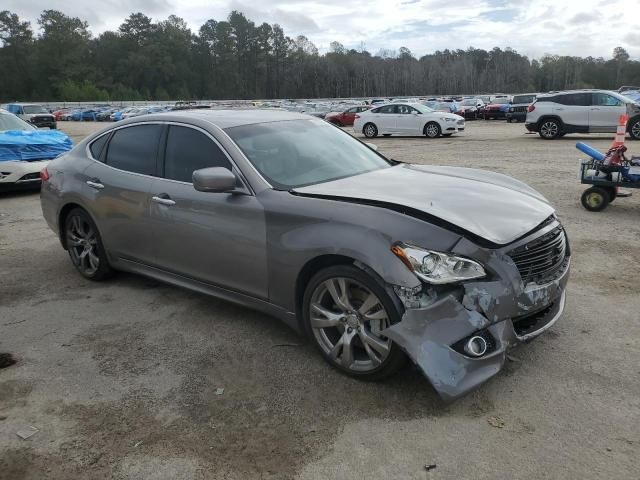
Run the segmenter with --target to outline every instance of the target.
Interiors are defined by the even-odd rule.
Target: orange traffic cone
[[[610,148],[614,148],[616,147],[623,146],[625,141],[626,135],[626,126],[628,119],[628,115],[624,114],[619,117],[617,129],[616,134]]]

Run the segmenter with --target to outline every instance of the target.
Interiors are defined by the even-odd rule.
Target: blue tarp
[[[72,143],[68,136],[62,132],[55,130],[28,130],[24,131],[0,131],[0,161],[13,161],[18,160],[31,161],[52,159],[59,155],[68,151],[72,148]]]

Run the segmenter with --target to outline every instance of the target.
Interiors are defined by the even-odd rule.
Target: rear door
[[[162,176],[152,182],[151,213],[154,235],[154,248],[157,254],[156,265],[164,270],[209,284],[267,299],[266,223],[263,207],[245,184],[240,184],[238,193],[201,192],[194,189],[192,182],[193,171],[209,167],[222,167],[232,170],[238,177],[242,176],[221,146],[205,131],[192,126],[171,124],[168,129]]]
[[[149,217],[150,187],[157,170],[159,145],[164,125],[157,123],[149,123],[123,127],[115,131],[106,145],[105,136],[99,138],[91,144],[90,151],[95,161],[83,173],[85,183],[83,187],[87,205],[97,224],[108,252],[121,258],[144,263],[152,263],[154,257],[152,247],[154,240]]]
[[[592,92],[592,102],[589,119],[589,132],[615,132],[618,122],[619,116],[626,114],[626,105],[622,101],[615,97],[606,93],[600,92]]]
[[[591,92],[580,92],[556,96],[552,112],[558,115],[564,124],[568,126],[572,130],[579,132],[588,132],[589,126],[589,119],[591,107]]]
[[[380,134],[389,133],[397,133],[397,105],[392,104],[390,105],[385,105],[376,109],[376,113],[373,114],[375,119],[374,122],[376,125]]]
[[[342,117],[342,123],[345,125],[353,125],[355,118],[356,112],[357,114],[360,110],[356,107],[352,107],[343,112]]]

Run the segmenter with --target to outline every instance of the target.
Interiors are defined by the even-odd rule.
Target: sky
[[[128,14],[139,11],[157,20],[163,20],[172,13],[182,17],[195,32],[207,19],[223,20],[231,10],[239,10],[256,23],[279,23],[288,36],[306,35],[324,54],[332,41],[338,41],[348,48],[365,49],[375,54],[381,49],[396,50],[403,46],[408,48],[417,56],[443,49],[510,47],[530,57],[538,58],[545,54],[588,56],[610,58],[614,47],[623,46],[635,60],[640,58],[640,32],[636,19],[640,9],[639,0],[352,0],[102,0],[95,2],[83,0],[3,0],[0,8],[9,10],[32,22],[35,29],[40,12],[45,9],[56,9],[88,21],[93,35],[117,28]]]

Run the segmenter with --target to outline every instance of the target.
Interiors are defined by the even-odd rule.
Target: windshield
[[[27,114],[50,113],[47,109],[40,105],[26,105],[22,107],[25,114]]]
[[[35,130],[36,128],[12,114],[0,114],[0,131],[11,130]]]
[[[497,98],[492,101],[493,104],[508,104],[509,102],[508,98]]]
[[[254,124],[228,128],[225,131],[234,141],[253,165],[275,188],[285,190],[329,181],[390,167],[390,163],[385,159],[346,133],[322,120],[311,119]]]
[[[478,104],[477,100],[472,99],[468,99],[461,102],[461,105],[466,106],[476,106],[477,102]]]

